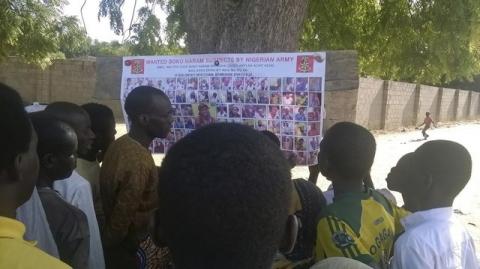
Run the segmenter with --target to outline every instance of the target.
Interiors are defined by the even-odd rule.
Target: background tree
[[[186,43],[190,53],[215,53],[227,52],[231,53],[246,52],[265,52],[294,51],[298,49],[298,40],[306,13],[308,1],[304,0],[273,0],[269,1],[259,0],[226,0],[222,1],[212,0],[183,0],[184,21],[186,36]]]
[[[101,42],[97,40],[95,40],[90,44],[89,49],[89,55],[92,56],[96,57],[105,56],[123,56],[130,55],[132,54],[131,49],[128,45],[121,43],[117,41],[105,42]]]
[[[60,16],[60,9],[63,3],[59,0],[44,1],[26,0],[7,0],[5,1],[0,1],[0,17],[2,20],[0,27],[0,58],[15,55],[20,56],[30,63],[36,63],[44,66],[48,64],[58,51],[57,37],[52,28],[56,23],[56,18]]]
[[[146,0],[148,6],[160,5],[168,12],[167,25],[164,29],[166,33],[166,45],[170,47],[178,47],[179,42],[185,41],[189,53],[249,52],[292,51],[298,49],[298,40],[307,9],[308,0],[274,0],[270,1],[258,0],[165,0]],[[99,16],[110,16],[111,26],[117,34],[125,31],[121,13],[122,0],[101,0]]]
[[[66,17],[62,17],[58,20],[53,29],[57,36],[58,50],[63,53],[66,58],[70,58],[82,56],[85,56],[89,54],[90,40],[87,36],[83,28],[79,24],[78,18],[71,16]]]
[[[53,59],[83,56],[88,54],[89,44],[88,38],[75,17],[62,16],[62,9],[65,3],[61,0],[51,0],[47,1],[29,0],[7,0],[5,1],[0,1],[0,17],[2,21],[0,25],[0,59],[1,60],[8,56],[18,56],[26,62],[36,64],[44,67],[50,64]]]
[[[362,75],[376,76],[385,79],[399,80],[429,84],[442,85],[455,79],[471,79],[473,75],[480,73],[480,47],[478,42],[480,34],[480,1],[470,0],[449,1],[445,0],[385,0],[381,1],[371,0],[310,0],[309,12],[301,40],[301,48],[305,50],[321,50],[354,49],[358,51],[360,71]]]

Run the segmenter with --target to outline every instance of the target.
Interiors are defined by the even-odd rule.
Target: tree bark
[[[194,54],[205,53],[246,53],[269,52],[290,52],[298,50],[298,42],[307,10],[308,0],[184,0],[184,12],[187,35],[186,42],[190,53]]]

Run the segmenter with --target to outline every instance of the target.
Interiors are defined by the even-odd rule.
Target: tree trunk
[[[205,53],[245,53],[268,52],[290,52],[298,50],[298,42],[302,29],[304,19],[306,15],[308,0],[184,0],[184,12],[187,35],[186,41],[190,53],[194,54]]]

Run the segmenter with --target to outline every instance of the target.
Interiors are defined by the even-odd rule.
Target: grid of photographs
[[[214,122],[232,122],[244,124],[259,130],[270,130],[280,138],[282,151],[287,155],[295,154],[298,165],[306,165],[315,164],[321,137],[322,104],[322,77],[189,77],[185,78],[127,78],[124,82],[124,90],[123,101],[131,90],[139,86],[146,85],[155,87],[165,92],[171,101],[174,112],[174,120],[170,135],[165,139],[156,139],[151,146],[153,153],[165,153],[176,142],[195,129]]]

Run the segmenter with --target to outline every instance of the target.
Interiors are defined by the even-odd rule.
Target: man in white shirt
[[[28,201],[21,206],[17,208],[16,215],[16,219],[25,224],[26,228],[24,238],[29,241],[37,241],[37,247],[52,256],[59,258],[59,254],[57,246],[50,229],[45,212],[36,187],[34,187],[32,195]],[[42,111],[45,109],[46,105],[41,105],[37,102],[32,105],[25,107],[26,113],[32,113]]]
[[[45,212],[36,187],[34,187],[32,194],[29,200],[17,209],[16,219],[25,224],[26,228],[24,239],[30,241],[37,241],[37,247],[52,256],[60,258],[57,246],[52,234]]]
[[[389,181],[401,189],[404,200],[412,214],[400,220],[406,232],[396,241],[391,265],[393,269],[478,269],[479,267],[472,238],[468,233],[465,227],[454,217],[452,205],[455,198],[469,181],[471,175],[472,163],[471,157],[467,149],[455,142],[442,140],[428,142],[419,147],[413,154],[413,160],[408,170],[398,167],[389,176]],[[400,172],[410,170],[409,176]]]
[[[99,228],[94,208],[92,191],[90,183],[84,178],[74,171],[70,177],[64,180],[54,182],[54,189],[59,192],[66,201],[83,211],[87,217],[90,235],[90,249],[88,267],[91,269],[101,269],[105,268],[104,257]],[[78,140],[78,149],[77,153],[80,155],[86,155],[91,148],[95,136],[91,129],[91,124],[89,116],[86,111],[79,106],[72,103],[64,102],[56,102],[47,106],[46,111],[62,121],[70,125],[76,132]]]

